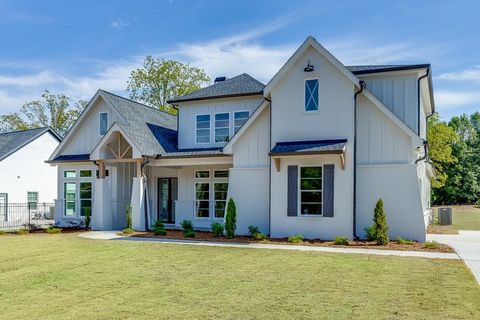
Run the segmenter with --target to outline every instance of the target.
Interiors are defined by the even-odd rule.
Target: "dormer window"
[[[319,105],[319,80],[317,79],[306,79],[305,82],[305,86],[304,107],[304,111],[307,112],[313,112],[318,111]]]
[[[99,114],[99,134],[102,136],[106,134],[108,130],[108,113],[104,112],[103,112]]]

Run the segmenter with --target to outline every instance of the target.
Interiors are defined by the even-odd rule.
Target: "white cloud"
[[[465,106],[473,104],[480,104],[480,92],[461,91],[439,90],[434,91],[436,104],[440,109],[459,109]]]
[[[130,22],[126,21],[123,21],[123,20],[119,18],[109,23],[110,27],[115,29],[120,30],[126,27],[130,26]]]
[[[472,67],[458,72],[443,73],[437,77],[438,79],[454,81],[473,81],[480,82],[480,65],[476,65]]]

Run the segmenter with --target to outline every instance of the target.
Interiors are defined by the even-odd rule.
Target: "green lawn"
[[[473,206],[464,205],[466,206],[449,206],[453,208],[452,225],[448,226],[434,226],[430,229],[431,233],[452,234],[458,233],[458,230],[480,230],[480,209]],[[435,208],[435,216],[437,213],[437,208]]]
[[[0,236],[0,314],[3,319],[286,319],[480,319],[480,287],[462,262],[456,261],[358,255],[315,253],[260,249],[221,248],[118,241],[85,240],[73,234],[52,235]]]

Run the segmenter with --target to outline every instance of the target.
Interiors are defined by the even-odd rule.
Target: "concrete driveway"
[[[469,267],[479,283],[480,283],[480,231],[459,231],[459,235],[452,235],[430,234],[427,235],[427,240],[431,241],[434,240],[440,243],[446,244],[454,248],[459,256],[466,264]]]

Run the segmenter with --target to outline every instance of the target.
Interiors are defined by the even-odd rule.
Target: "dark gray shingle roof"
[[[90,154],[76,154],[74,155],[62,155],[57,157],[52,161],[89,161],[90,157]]]
[[[9,132],[5,133],[0,133],[0,161],[4,159],[13,153],[37,138],[42,135],[46,132],[50,131],[55,138],[59,141],[62,139],[51,129],[47,127],[42,127],[44,128],[39,128],[27,130]]]
[[[148,125],[149,124],[175,131],[176,131],[177,120],[176,116],[145,105],[102,90],[103,94],[120,114],[125,118],[127,124],[121,123],[117,123],[128,136],[143,155],[152,156],[166,153],[166,151],[155,137]]]
[[[382,72],[395,71],[415,69],[431,67],[429,64],[413,64],[409,65],[364,65],[348,66],[345,67],[354,74],[357,75],[373,73]]]
[[[347,139],[337,139],[333,140],[323,140],[301,141],[277,142],[270,154],[273,155],[297,154],[308,153],[339,153],[344,151]]]
[[[223,81],[218,82],[187,95],[170,100],[168,103],[175,103],[189,101],[217,98],[221,98],[238,96],[249,95],[261,95],[265,86],[264,84],[245,73],[237,76]]]

